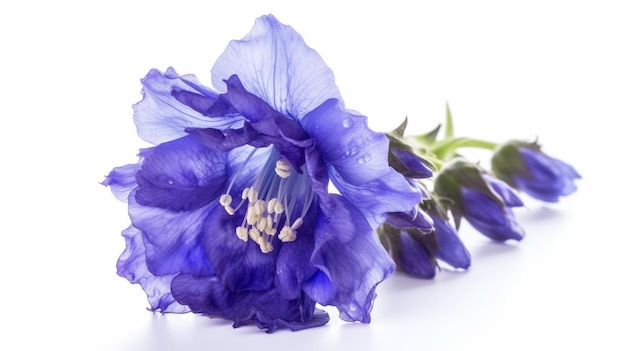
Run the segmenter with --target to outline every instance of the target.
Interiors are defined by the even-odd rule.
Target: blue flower
[[[316,304],[337,306],[342,320],[369,322],[376,287],[396,268],[375,235],[374,229],[384,221],[386,213],[409,211],[421,201],[420,193],[388,165],[389,143],[385,135],[368,129],[366,117],[345,109],[331,71],[316,52],[308,47],[298,33],[269,16],[259,17],[248,36],[230,43],[211,70],[214,91],[204,86],[192,75],[179,75],[171,68],[164,73],[152,69],[143,80],[143,100],[134,106],[138,135],[155,146],[140,151],[138,163],[115,168],[104,181],[118,197],[128,201],[132,226],[124,232],[128,247],[118,261],[118,273],[145,289],[153,310],[180,312],[187,310],[232,320],[236,326],[252,323],[270,332],[278,328],[300,329],[321,325],[328,321],[328,314],[316,308]],[[331,181],[339,193],[328,192]]]
[[[540,146],[536,143],[530,143],[518,141],[513,141],[502,145],[495,151],[492,160],[492,169],[495,175],[505,181],[510,185],[522,191],[535,198],[545,202],[558,202],[560,197],[569,195],[576,191],[575,180],[580,179],[581,175],[570,165],[558,159],[549,156],[541,151]]]
[[[471,260],[470,255],[444,213],[434,208],[434,200],[428,199],[421,205],[428,210],[417,210],[412,213],[397,213],[389,214],[387,222],[379,228],[379,235],[383,243],[400,268],[407,273],[419,278],[430,279],[434,277],[439,266],[438,259],[455,268],[466,269],[470,266]]]
[[[514,240],[521,240],[524,236],[524,231],[515,218],[512,208],[523,206],[523,203],[516,193],[514,189],[476,165],[460,159],[456,159],[447,164],[438,175],[435,180],[434,190],[440,197],[451,201],[450,209],[457,222],[463,217],[477,230],[491,239],[499,241]]]

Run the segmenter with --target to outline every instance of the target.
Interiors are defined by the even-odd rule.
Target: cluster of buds
[[[544,202],[558,202],[561,197],[572,194],[577,189],[575,181],[582,177],[572,166],[543,152],[538,143],[515,140],[500,144],[470,138],[454,136],[451,113],[448,107],[444,136],[439,138],[441,126],[423,135],[405,136],[406,120],[398,128],[386,134],[390,141],[389,161],[391,166],[423,191],[424,199],[416,209],[408,213],[389,213],[385,223],[378,228],[379,237],[401,270],[419,278],[433,278],[442,262],[455,269],[466,270],[471,264],[470,254],[457,234],[461,224],[464,220],[489,239],[502,242],[510,240],[519,241],[526,234],[514,215],[513,208],[525,206],[520,196],[522,192],[531,197]],[[492,152],[490,170],[458,154],[458,148],[485,148]]]

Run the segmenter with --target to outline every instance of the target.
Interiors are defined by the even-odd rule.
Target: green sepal
[[[541,148],[537,141],[533,142],[528,142],[513,140],[502,144],[495,149],[491,159],[491,169],[495,176],[504,181],[510,186],[515,187],[515,183],[512,178],[514,176],[518,176],[531,179],[532,175],[528,169],[522,155],[519,151],[520,147],[528,148],[537,152],[541,152]]]

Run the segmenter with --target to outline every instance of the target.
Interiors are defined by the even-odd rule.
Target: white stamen
[[[268,241],[262,238],[260,242],[258,243],[262,252],[264,253],[268,253],[274,250],[272,244]]]
[[[265,217],[261,217],[258,221],[256,225],[257,229],[261,232],[265,231],[267,227],[266,226],[267,222],[267,218]]]
[[[291,229],[295,231],[296,229],[300,228],[300,227],[303,223],[303,219],[300,217],[298,217],[291,226]]]
[[[219,201],[221,205],[225,207],[231,204],[232,202],[232,197],[228,194],[222,194]]]
[[[284,208],[282,204],[279,202],[277,202],[274,206],[274,212],[279,215],[283,213],[284,212]]]
[[[258,243],[259,240],[263,238],[260,236],[260,232],[255,228],[253,227],[249,229],[248,233],[250,238],[254,241]]]
[[[247,213],[246,211],[246,219],[248,223],[248,224],[253,225],[257,223],[258,218],[253,211],[252,211],[249,206]]]
[[[248,197],[248,195],[250,188],[246,188],[242,191],[242,195],[241,196],[243,200],[246,200]]]
[[[253,208],[256,215],[259,216],[263,215],[266,209],[266,202],[263,200],[259,200],[254,204],[254,208]]]
[[[225,205],[227,206],[224,206],[225,211],[230,215],[234,215],[235,211],[230,205]]]
[[[268,214],[272,214],[276,211],[274,209],[276,204],[278,201],[278,199],[274,197],[270,199],[267,206],[267,210]]]
[[[248,240],[248,231],[247,227],[243,226],[236,228],[236,233],[239,239],[240,239],[245,242],[249,241]]]
[[[250,187],[248,193],[247,192],[248,199],[251,203],[255,203],[258,199],[258,192],[252,187]]]
[[[290,176],[291,174],[291,165],[287,162],[280,159],[276,161],[276,164],[275,171],[278,176],[282,178],[286,178]]]
[[[284,242],[290,242],[295,240],[296,238],[295,232],[289,227],[287,226],[283,226],[278,236],[279,239]]]

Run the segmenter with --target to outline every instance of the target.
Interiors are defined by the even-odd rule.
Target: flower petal
[[[404,170],[403,175],[404,175],[410,178],[420,179],[425,178],[429,178],[433,176],[433,172],[422,159],[418,157],[413,153],[409,151],[402,149],[393,148],[390,150],[397,159],[401,163]]]
[[[470,224],[475,227],[478,231],[494,240],[503,241],[510,239],[517,240],[521,240],[524,236],[524,231],[515,218],[511,210],[507,207],[502,207],[486,195],[479,191],[464,187],[461,190],[465,205],[465,211],[464,215]]]
[[[118,260],[117,265],[117,274],[127,279],[134,284],[139,284],[147,294],[148,300],[153,311],[182,313],[190,311],[187,307],[181,305],[174,300],[170,291],[170,284],[175,275],[155,275],[148,270],[145,258],[145,248],[141,234],[137,229],[131,226],[122,232],[126,242],[126,248]]]
[[[136,178],[136,173],[141,169],[141,163],[130,164],[115,168],[109,173],[101,184],[110,187],[115,197],[121,201],[127,201],[129,194],[137,185]]]
[[[483,177],[488,183],[491,187],[500,197],[504,203],[508,207],[519,207],[524,205],[522,201],[517,194],[514,189],[507,184],[503,181],[492,176],[488,174],[482,174]]]
[[[339,91],[334,82],[334,75],[317,52],[307,46],[301,36],[292,28],[281,23],[271,15],[258,18],[250,33],[240,40],[231,41],[212,69],[212,82],[214,87],[220,91],[226,91],[225,80],[236,74],[248,91],[262,99],[279,112],[292,118],[299,119],[328,99],[333,98],[341,99]]]
[[[436,273],[434,262],[425,246],[410,236],[406,231],[402,230],[399,235],[400,245],[399,244],[401,265],[406,272],[419,278],[430,279],[434,277]]]
[[[204,206],[219,197],[224,191],[227,178],[226,154],[215,152],[205,147],[192,136],[187,136],[173,141],[164,143],[152,148],[142,150],[140,154],[144,159],[140,170],[136,176],[138,187],[136,198],[137,203],[146,206],[158,207],[175,211],[182,211],[193,210]]]
[[[314,248],[313,223],[315,219],[315,215],[311,213],[304,218],[304,223],[298,230],[298,237],[295,241],[283,244],[276,260],[276,268],[275,285],[283,297],[289,299],[297,298],[302,292],[301,286],[303,282],[311,278],[318,270],[310,262],[310,258]]]
[[[181,272],[186,273],[207,274],[214,271],[202,249],[201,240],[203,235],[206,218],[218,208],[216,203],[196,210],[176,212],[156,207],[142,206],[134,202],[134,196],[132,192],[129,201],[129,212],[133,225],[141,231],[146,249],[146,260],[149,270],[156,275],[175,274]]]
[[[468,269],[471,263],[471,259],[470,254],[463,243],[460,239],[456,231],[448,221],[442,219],[437,216],[431,216],[435,230],[435,234],[437,239],[438,249],[435,254],[435,256],[455,268]]]
[[[184,91],[204,96],[207,100],[206,104],[210,104],[210,101],[217,101],[218,95],[207,88],[203,87],[193,75],[179,76],[173,68],[168,68],[165,74],[153,68],[141,81],[143,85],[143,99],[133,106],[134,112],[134,118],[138,134],[142,139],[152,144],[156,144],[180,138],[186,135],[185,128],[224,128],[240,126],[239,122],[243,121],[242,117],[229,116],[222,118],[208,118],[196,110],[198,103],[193,103],[190,98],[176,98],[173,94],[185,95],[179,91]]]
[[[334,185],[346,199],[347,199],[364,214],[373,227],[380,225],[385,219],[385,213],[396,212],[409,212],[417,206],[421,200],[421,190],[410,185],[402,175],[389,168],[387,173],[367,183],[356,186],[342,178],[340,173],[333,167],[330,167],[330,175]]]
[[[389,173],[388,153],[389,141],[384,134],[372,131],[367,125],[367,117],[348,112],[343,109],[339,100],[332,99],[326,101],[319,107],[305,116],[301,123],[306,132],[315,140],[326,161],[334,167],[344,180],[355,185],[361,185],[373,181]]]
[[[577,187],[574,182],[575,179],[580,179],[581,175],[570,165],[558,159],[549,156],[543,153],[524,148],[519,148],[519,151],[523,158],[531,174],[531,179],[521,176],[514,176],[513,178],[517,186],[523,191],[533,197],[546,202],[558,202],[560,197],[569,195],[576,191]]]
[[[368,223],[361,213],[346,200],[337,194],[329,194],[323,201],[315,234],[315,249],[311,258],[311,263],[321,270],[319,274],[303,284],[303,290],[316,301],[324,305],[333,305],[337,307],[343,320],[369,322],[374,299],[376,295],[375,290],[376,286],[390,275],[395,270],[395,265],[384,249]]]
[[[280,242],[275,242],[274,252],[262,253],[257,244],[252,240],[245,242],[239,239],[236,234],[236,228],[243,222],[243,214],[237,213],[233,216],[228,215],[223,209],[217,208],[209,217],[205,228],[206,232],[203,244],[206,253],[214,267],[221,282],[229,289],[234,291],[241,290],[265,290],[270,288],[274,281],[276,253],[280,251]]]
[[[306,297],[288,300],[281,297],[275,289],[263,291],[232,291],[222,284],[217,277],[199,277],[191,275],[179,275],[172,281],[172,293],[177,300],[184,304],[189,305],[194,312],[230,319],[234,321],[234,327],[255,323],[260,328],[270,333],[280,328],[287,328],[295,331],[322,325],[328,323],[329,317],[325,312],[315,309],[315,303]]]

